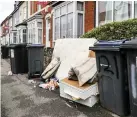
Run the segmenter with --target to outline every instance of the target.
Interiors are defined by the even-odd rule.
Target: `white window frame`
[[[42,19],[36,19],[34,20],[29,22],[28,25],[28,41],[29,43],[38,44],[39,43],[38,38],[38,29],[42,29],[42,34],[41,45],[43,41],[43,24]],[[40,22],[42,23],[42,27],[41,28],[37,26],[37,23]],[[32,30],[35,29],[35,31]],[[30,34],[30,39],[29,37]]]
[[[84,23],[85,25],[85,2],[81,1],[79,2],[83,2],[83,8],[84,6],[83,11],[78,11],[77,8],[77,1],[68,1],[70,2],[66,1],[68,2],[64,2],[54,8],[53,13],[53,42],[55,42],[55,12],[58,8],[59,9],[64,6],[68,6],[66,5],[72,2],[73,4],[73,12],[72,10],[73,16],[73,38],[76,38],[77,36],[77,26],[78,20],[77,22],[78,13],[82,13],[83,15],[83,35],[85,31]],[[60,29],[59,31],[59,37],[60,35]],[[60,28],[60,23],[59,26]]]
[[[42,44],[43,40],[43,22],[41,20],[37,20],[36,24],[36,26],[38,22],[41,22],[42,24],[42,26],[40,27],[37,26],[37,34],[36,32],[37,36],[37,43],[41,44]],[[42,31],[42,37],[41,35],[42,39],[41,37],[41,42],[39,43],[38,30],[41,29]]]
[[[40,11],[42,9],[42,5],[41,4],[37,4],[37,11]]]
[[[131,18],[128,19],[131,19],[135,18],[135,1],[131,1],[132,10],[131,11]],[[96,27],[100,26],[99,25],[99,22],[98,21],[99,19],[98,14],[99,16],[98,11],[98,2],[102,2],[101,1],[97,1],[96,2]],[[112,1],[112,22],[114,22],[114,2],[116,1]],[[104,2],[103,0],[102,3],[103,2]]]

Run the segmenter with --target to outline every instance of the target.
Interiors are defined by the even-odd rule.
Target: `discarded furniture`
[[[90,56],[95,55],[92,53],[89,54],[89,47],[93,46],[96,41],[97,43],[97,40],[95,39],[60,39],[56,40],[54,49],[52,58],[59,57],[61,62],[61,63],[55,75],[55,77],[59,79],[60,83],[60,96],[67,99],[72,100],[85,105],[91,107],[98,101],[98,97],[96,96],[98,93],[98,84],[96,83],[92,85],[90,85],[86,84],[81,87],[78,86],[78,81],[67,80],[68,73],[70,69],[72,64],[74,64],[79,61],[81,61],[85,58],[89,58],[87,57]]]

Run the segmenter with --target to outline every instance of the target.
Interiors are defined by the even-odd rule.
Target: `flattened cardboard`
[[[91,86],[91,84],[84,84],[84,85],[80,87],[79,84],[79,82],[77,81],[69,80],[66,78],[61,81],[77,88],[81,89],[85,89]]]

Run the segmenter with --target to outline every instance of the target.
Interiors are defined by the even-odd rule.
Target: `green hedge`
[[[130,19],[125,21],[119,22],[115,22],[109,23],[93,29],[90,31],[86,33],[82,36],[80,37],[83,38],[96,38],[98,40],[114,40],[129,39],[136,37],[137,37],[137,19]]]

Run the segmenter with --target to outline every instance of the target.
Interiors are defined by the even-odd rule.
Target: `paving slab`
[[[90,108],[70,101],[60,97],[59,94],[59,90],[53,91],[49,91],[38,87],[38,83],[37,81],[37,86],[35,88],[33,84],[28,83],[28,79],[26,78],[27,74],[22,75],[18,75],[8,76],[8,71],[10,71],[10,64],[9,60],[3,60],[2,58],[1,63],[1,90],[2,102],[1,100],[2,106],[2,117],[119,117],[116,115],[111,113],[100,106],[100,104],[96,104],[94,107]]]

